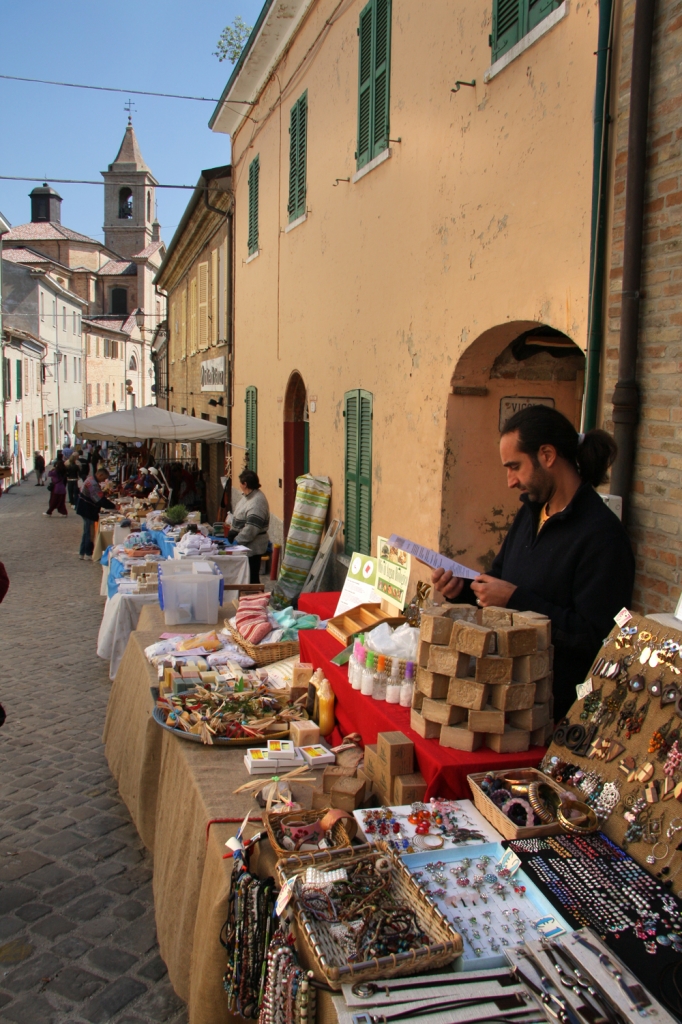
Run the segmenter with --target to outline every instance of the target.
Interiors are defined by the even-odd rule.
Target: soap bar
[[[453,621],[442,614],[443,613],[422,610],[420,630],[420,639],[432,644],[441,645],[446,645],[449,643],[453,625]]]
[[[306,720],[295,720],[290,723],[290,738],[295,747],[299,747],[319,743],[320,735],[319,727],[316,723]]]
[[[480,748],[484,738],[484,734],[470,731],[466,724],[451,726],[444,726],[441,731],[440,742],[442,746],[463,751],[470,752],[474,751]]]
[[[432,673],[449,677],[457,675],[466,676],[469,670],[469,656],[450,647],[446,648],[433,645],[430,650],[427,668]]]
[[[482,710],[486,705],[491,688],[489,685],[481,683],[468,679],[453,678],[450,682],[447,698],[448,703],[474,710]]]
[[[407,805],[417,801],[423,801],[426,791],[427,785],[420,772],[410,774],[397,776],[394,779],[394,798],[397,805]]]
[[[419,667],[417,670],[417,684],[416,689],[426,697],[434,699],[443,699],[447,694],[449,683],[449,676],[444,674],[436,673],[424,668]]]
[[[292,684],[294,687],[301,686],[307,686],[311,679],[314,671],[312,663],[308,663],[296,662],[293,667],[293,677]]]
[[[528,750],[530,743],[530,731],[517,728],[507,724],[503,734],[488,734],[485,740],[486,746],[490,749],[498,753],[503,753],[520,752]]]
[[[424,718],[414,707],[411,711],[410,728],[423,738],[431,739],[432,738],[437,739],[440,735],[442,724],[430,721]]]
[[[323,774],[323,790],[328,793],[340,778],[352,778],[356,777],[356,770],[338,765],[329,765],[325,767]]]
[[[358,808],[364,802],[365,788],[365,782],[357,777],[345,777],[337,780],[331,788],[330,797],[330,803],[332,807],[339,808],[351,812]]]
[[[536,629],[532,626],[518,626],[501,627],[497,629],[497,648],[500,655],[511,658],[534,654],[538,649]]]
[[[467,713],[466,709],[449,704],[444,700],[436,700],[425,698],[422,705],[421,712],[422,716],[426,719],[433,722],[438,722],[444,725],[453,725],[463,721],[467,718]]]

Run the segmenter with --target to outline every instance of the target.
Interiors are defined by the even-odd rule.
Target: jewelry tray
[[[460,818],[460,823],[465,827],[474,829],[482,833],[489,842],[497,842],[498,833],[479,811],[470,800],[463,799],[449,802],[458,805],[459,810],[453,811],[454,815]],[[408,822],[407,818],[412,811],[412,804],[408,805],[387,805],[393,814],[401,819],[401,834],[409,838],[413,837],[416,833],[416,826]],[[368,843],[384,840],[390,840],[391,836],[364,833],[364,817],[367,813],[367,809],[360,809],[353,812],[358,824],[359,831],[364,837],[364,841]],[[453,845],[452,840],[445,838],[444,847],[427,852],[433,853],[436,860],[443,849],[450,849],[469,848],[474,845],[480,845],[480,840],[467,840]],[[425,803],[426,810],[430,808],[429,804]]]
[[[491,937],[501,945],[501,938],[505,937],[511,947],[525,940],[513,930],[514,915],[510,912],[515,907],[520,910],[528,926],[525,934],[526,938],[538,938],[540,933],[532,927],[534,923],[543,918],[552,918],[562,930],[567,931],[571,927],[557,912],[549,901],[520,867],[509,881],[511,887],[505,901],[493,893],[489,884],[483,890],[488,897],[488,904],[473,896],[471,887],[460,889],[449,869],[467,856],[473,863],[468,873],[475,874],[476,859],[485,856],[492,858],[487,869],[494,874],[494,867],[507,852],[499,842],[424,853],[406,854],[400,857],[410,873],[423,869],[427,863],[442,861],[446,863],[447,897],[456,895],[470,905],[463,907],[453,907],[442,899],[422,892],[426,900],[431,903],[462,936],[464,951],[453,967],[458,971],[491,969],[501,967],[507,963],[504,945],[497,954],[489,949]],[[470,933],[475,929],[481,933],[480,946],[488,947],[489,955],[475,956],[470,940],[462,933],[462,926]],[[491,911],[491,936],[483,934],[484,911]],[[441,888],[426,871],[419,882],[425,882],[432,888]],[[520,898],[513,890],[513,883],[524,885],[527,891]],[[469,925],[469,918],[477,917],[477,926]],[[503,931],[502,924],[510,926],[509,934]],[[506,920],[503,910],[509,911],[510,922]],[[461,922],[454,921],[455,914],[463,917]]]

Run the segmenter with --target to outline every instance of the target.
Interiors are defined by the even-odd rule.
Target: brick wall
[[[682,4],[677,0],[658,0],[656,12],[649,119],[649,152],[645,220],[638,373],[641,403],[632,499],[631,535],[635,549],[637,568],[634,607],[649,612],[674,610],[682,585],[682,283],[682,78],[678,73],[682,56]],[[613,430],[611,400],[617,376],[622,274],[629,99],[634,0],[625,0],[622,12],[621,51],[612,110],[615,115],[612,208],[611,256],[604,368],[604,428]]]

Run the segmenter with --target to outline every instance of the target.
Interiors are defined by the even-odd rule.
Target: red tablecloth
[[[331,660],[343,647],[325,630],[300,631],[300,660],[312,663],[315,668],[321,667],[332,686],[336,699],[335,709],[337,724],[342,736],[356,731],[361,735],[364,744],[375,744],[379,732],[400,730],[414,742],[417,764],[427,783],[426,800],[435,795],[455,799],[472,798],[466,778],[468,774],[490,770],[537,766],[545,753],[545,747],[535,747],[526,752],[511,754],[498,754],[486,747],[470,753],[457,751],[443,747],[435,740],[423,739],[410,729],[410,710],[368,698],[353,690],[348,683],[346,666],[340,667],[332,664]],[[330,593],[301,595],[298,609],[319,614],[323,619],[333,615],[339,595]]]

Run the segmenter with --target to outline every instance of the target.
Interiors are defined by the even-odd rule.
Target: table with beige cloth
[[[114,540],[114,526],[104,526],[100,525],[98,529],[93,552],[93,561],[99,561],[107,548],[113,544]]]
[[[159,605],[158,594],[123,594],[119,592],[107,598],[98,635],[97,646],[97,656],[110,662],[109,678],[114,679],[132,631],[136,630],[142,607],[146,605]]]
[[[223,859],[226,839],[235,834],[248,809],[261,814],[250,796],[232,791],[249,779],[243,763],[244,748],[207,747],[180,739],[154,722],[151,687],[156,685],[156,672],[144,657],[144,648],[158,639],[165,628],[159,606],[147,605],[141,611],[139,626],[152,626],[132,632],[111,689],[104,733],[107,760],[141,838],[153,854],[153,887],[159,948],[176,993],[188,1003],[190,1024],[233,1024],[242,1019],[229,1013],[222,983],[226,954],[218,939],[226,917],[232,859]],[[260,843],[251,867],[262,876],[274,873],[274,857],[267,841]],[[323,997],[317,1024],[337,1019],[329,1000]],[[308,787],[294,787],[295,796],[303,803],[310,800]],[[238,822],[210,824],[214,818],[237,818]],[[197,624],[197,631],[208,626]]]

